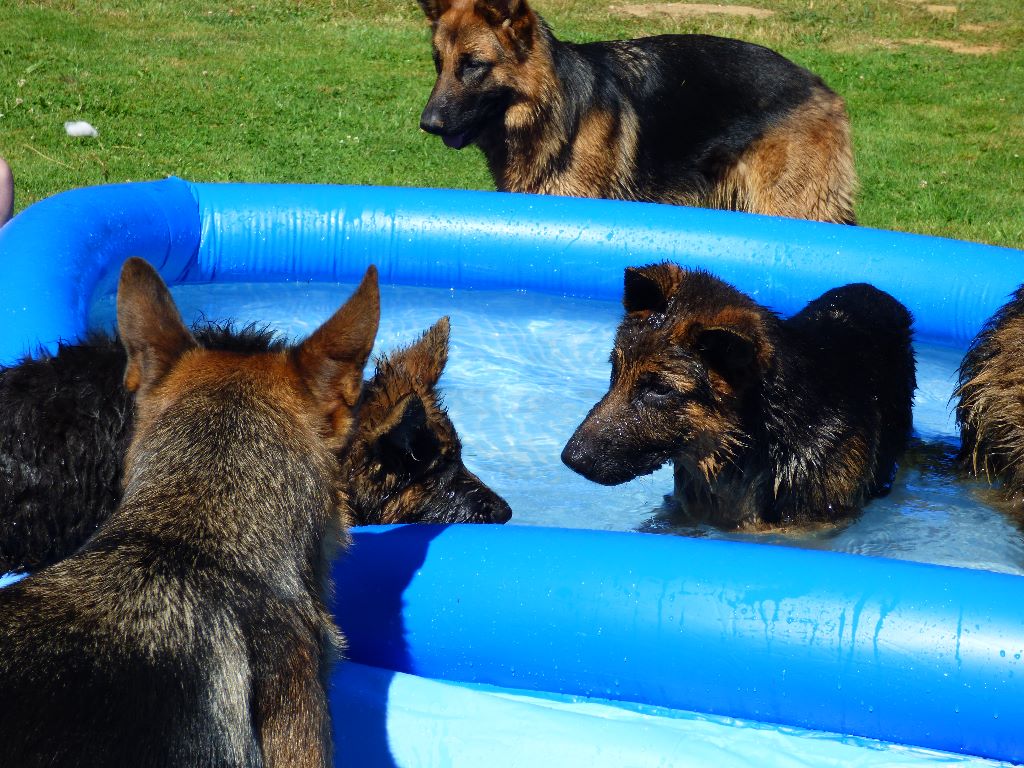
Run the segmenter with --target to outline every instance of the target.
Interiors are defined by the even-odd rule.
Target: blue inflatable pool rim
[[[828,289],[845,283],[868,281],[898,297],[913,312],[918,335],[964,345],[1020,283],[1022,253],[1018,250],[908,234],[744,214],[641,203],[447,190],[295,185],[195,184],[172,178],[161,181],[104,186],[68,191],[31,206],[0,231],[0,315],[4,323],[0,362],[10,362],[37,345],[81,335],[94,290],[109,290],[124,254],[144,255],[172,282],[311,280],[352,282],[373,262],[386,283],[480,289],[506,288],[611,300],[620,298],[624,267],[664,260],[705,267],[786,315]]]

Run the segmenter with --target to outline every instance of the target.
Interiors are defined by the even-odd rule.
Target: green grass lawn
[[[17,210],[66,188],[174,175],[197,181],[315,182],[493,189],[482,155],[474,147],[457,153],[418,130],[419,115],[433,82],[428,29],[414,0],[204,0],[3,0],[0,9],[0,149],[17,175]],[[862,184],[857,210],[864,225],[1024,247],[1024,4],[1019,0],[871,0],[743,0],[776,13],[767,19],[719,15],[635,18],[616,8],[633,0],[536,0],[536,6],[563,39],[580,41],[668,32],[707,32],[763,43],[815,71],[846,98],[853,121],[857,165]],[[90,121],[101,132],[97,139],[71,139],[64,134],[64,120]],[[956,52],[939,45],[968,46],[980,53]]]

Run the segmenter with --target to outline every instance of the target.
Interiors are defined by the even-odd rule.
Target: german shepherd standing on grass
[[[458,149],[475,142],[483,152],[499,191],[635,200],[735,210],[840,223],[855,224],[853,201],[857,185],[853,163],[849,122],[844,103],[819,77],[764,47],[736,40],[702,35],[666,35],[630,40],[576,44],[560,41],[524,0],[418,0],[430,22],[437,79],[421,118],[421,129],[441,136],[447,146]]]
[[[623,302],[626,314],[615,335],[610,390],[592,409],[563,450],[562,459],[569,467],[595,482],[613,486],[652,472],[670,460],[674,464],[675,500],[692,519],[726,528],[757,529],[768,526],[837,521],[852,514],[873,497],[887,493],[912,430],[912,402],[916,381],[910,314],[898,300],[867,284],[853,284],[830,290],[785,321],[733,287],[707,273],[666,263],[626,269]]]
[[[325,683],[330,657],[341,640],[324,603],[328,553],[344,533],[337,528],[339,465],[335,455],[349,439],[366,363],[380,318],[376,274],[372,267],[351,299],[303,343],[290,351],[250,354],[203,350],[185,327],[167,289],[154,270],[141,259],[130,259],[122,269],[118,297],[118,325],[129,357],[123,382],[136,396],[135,430],[126,458],[123,503],[76,555],[0,591],[0,766],[41,766],[279,766],[321,768],[332,764],[331,733]]]

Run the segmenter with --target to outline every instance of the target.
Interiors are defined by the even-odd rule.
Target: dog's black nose
[[[577,435],[575,433],[565,446],[561,454],[561,460],[568,467],[574,471],[586,477],[589,477],[589,473],[594,463],[594,456],[591,455],[588,444]]]
[[[443,132],[444,128],[444,123],[439,109],[428,104],[421,115],[420,128],[426,132],[437,135]]]
[[[511,508],[505,500],[496,494],[491,502],[491,522],[498,524],[503,524],[509,521],[513,514]]]

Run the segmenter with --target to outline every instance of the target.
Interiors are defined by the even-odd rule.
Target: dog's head
[[[466,468],[462,460],[460,439],[441,402],[437,384],[448,357],[449,319],[443,317],[414,344],[378,359],[375,375],[365,386],[356,436],[349,454],[347,475],[352,479],[350,501],[357,524],[412,522],[443,523],[505,523],[512,515],[509,505]]]
[[[261,518],[269,532],[282,529],[281,513],[334,528],[337,522],[338,455],[350,441],[362,385],[362,371],[372,349],[379,318],[377,272],[372,266],[351,298],[303,342],[289,350],[234,352],[202,348],[185,326],[167,288],[154,269],[142,259],[131,258],[122,269],[117,298],[118,329],[127,357],[123,385],[135,398],[134,432],[125,461],[124,499],[146,498],[146,509],[164,510],[170,525],[180,525],[178,506],[187,499],[186,508],[216,508],[215,525],[235,526],[230,514],[243,510],[247,519]],[[302,536],[295,535],[294,546],[302,546]]]
[[[460,149],[475,141],[488,127],[502,122],[508,109],[519,102],[538,99],[550,80],[542,68],[530,62],[530,55],[537,44],[541,21],[523,0],[420,0],[420,4],[432,26],[433,58],[438,77],[422,114],[420,126],[424,131],[441,136],[447,146]]]
[[[562,451],[562,460],[571,469],[600,484],[615,485],[649,473],[671,460],[710,481],[744,443],[743,412],[746,400],[772,362],[773,346],[768,325],[773,315],[727,284],[702,271],[685,270],[671,263],[626,269],[623,302],[626,314],[618,330],[611,356],[612,371],[609,391],[592,409]]]

